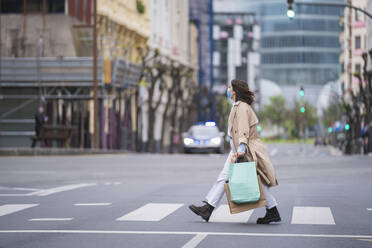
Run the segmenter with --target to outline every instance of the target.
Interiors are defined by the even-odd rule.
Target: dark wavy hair
[[[245,102],[250,105],[254,102],[254,92],[251,91],[248,86],[247,82],[246,82],[243,80],[237,79],[233,79],[231,82],[232,87],[236,94],[236,101],[241,101]]]

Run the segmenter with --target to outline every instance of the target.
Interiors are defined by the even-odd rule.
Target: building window
[[[47,9],[48,13],[64,13],[65,11],[65,0],[50,0],[48,1],[47,2]]]
[[[355,67],[355,72],[358,72],[360,75],[361,69],[361,65],[360,64],[356,64]]]
[[[24,11],[24,0],[1,0],[1,9],[2,13],[23,13]],[[65,0],[46,0],[45,2],[46,12],[49,13],[64,13],[65,11]],[[41,0],[26,0],[26,12],[29,13],[41,13],[43,9],[43,1]],[[83,1],[85,0],[80,0]]]
[[[23,13],[23,0],[2,0],[1,3],[1,12],[4,13]]]
[[[356,36],[355,39],[355,49],[360,49],[361,47],[361,37],[360,36]]]
[[[27,13],[34,12],[42,12],[42,0],[28,0],[26,3],[26,9]]]
[[[356,22],[361,21],[362,21],[362,13],[359,11],[355,10],[355,20]]]

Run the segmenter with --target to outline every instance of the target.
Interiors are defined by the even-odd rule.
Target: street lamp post
[[[93,148],[97,149],[98,147],[98,106],[97,85],[97,0],[93,0],[93,93],[94,109],[93,113],[94,117],[93,118],[94,122],[93,141]]]

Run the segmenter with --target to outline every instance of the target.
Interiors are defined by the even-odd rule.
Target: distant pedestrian
[[[221,200],[225,192],[224,185],[228,178],[229,165],[233,156],[241,158],[247,156],[249,162],[253,160],[250,152],[255,153],[257,158],[257,171],[263,183],[263,190],[267,201],[266,210],[266,215],[262,218],[258,218],[256,224],[268,224],[272,222],[280,222],[281,218],[277,208],[278,203],[270,191],[270,187],[278,185],[275,172],[265,148],[259,137],[257,129],[258,119],[251,106],[254,100],[254,93],[250,91],[246,82],[242,80],[234,79],[229,86],[227,93],[228,97],[234,101],[233,107],[230,113],[229,120],[228,134],[231,138],[230,143],[231,150],[222,170],[219,175],[216,182],[207,194],[205,204],[199,207],[191,204],[189,208],[196,214],[200,216],[208,222],[213,211]]]
[[[39,137],[41,127],[48,121],[48,117],[44,114],[44,107],[42,106],[40,106],[37,113],[35,115],[35,131],[36,137]],[[35,138],[32,143],[32,147],[35,147],[36,143],[37,140]]]

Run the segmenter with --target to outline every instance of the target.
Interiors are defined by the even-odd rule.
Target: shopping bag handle
[[[249,162],[246,156],[244,155],[242,159],[238,157],[236,158],[235,163],[238,163]]]
[[[241,163],[244,162],[249,162],[246,155],[248,152],[249,150],[249,152],[252,156],[253,162],[257,162],[257,157],[254,151],[253,152],[249,145],[246,145],[246,153],[244,155],[242,161],[241,159]],[[235,161],[235,163],[239,163],[239,157],[237,157]]]

